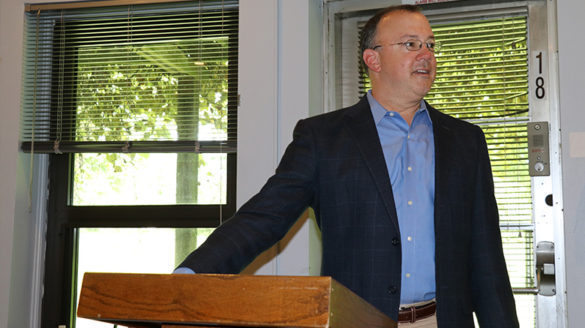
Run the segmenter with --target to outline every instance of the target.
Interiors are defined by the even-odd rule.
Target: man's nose
[[[427,44],[423,44],[421,48],[418,51],[417,58],[434,58],[435,55],[434,52],[429,49],[426,45]]]

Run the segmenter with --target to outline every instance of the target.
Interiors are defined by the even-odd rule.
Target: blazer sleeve
[[[189,267],[197,273],[237,273],[241,271],[261,253],[270,247],[282,238],[307,207],[311,205],[314,198],[315,178],[316,172],[315,147],[313,133],[304,119],[296,124],[293,135],[293,140],[288,146],[274,175],[270,177],[261,190],[238,210],[235,215],[215,230],[201,246],[187,257],[178,267]]]
[[[516,309],[504,257],[499,222],[498,210],[494,193],[494,185],[488,152],[485,138],[481,129],[477,128],[479,132],[477,137],[478,149],[477,170],[473,210],[472,247],[472,281],[474,309],[481,327],[495,327],[502,328],[519,326],[516,313]]]

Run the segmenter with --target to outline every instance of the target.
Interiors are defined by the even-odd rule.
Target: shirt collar
[[[388,112],[373,96],[371,89],[367,93],[367,99],[370,105],[370,107],[376,126]],[[423,114],[424,119],[422,120],[432,127],[432,122],[430,118],[429,113],[427,109],[425,101],[421,100],[419,108],[415,116]]]

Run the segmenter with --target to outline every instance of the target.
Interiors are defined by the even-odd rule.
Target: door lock
[[[531,122],[527,124],[528,146],[529,172],[530,176],[550,176],[549,139],[548,122]]]

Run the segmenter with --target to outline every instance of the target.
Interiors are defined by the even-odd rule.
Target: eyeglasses
[[[438,52],[440,49],[440,43],[433,40],[429,40],[424,42],[420,40],[416,39],[411,39],[404,42],[392,43],[385,45],[401,45],[405,47],[409,51],[416,51],[421,50],[423,43],[429,51],[434,52]],[[378,48],[385,46],[383,45],[377,45],[372,48],[374,51]]]

